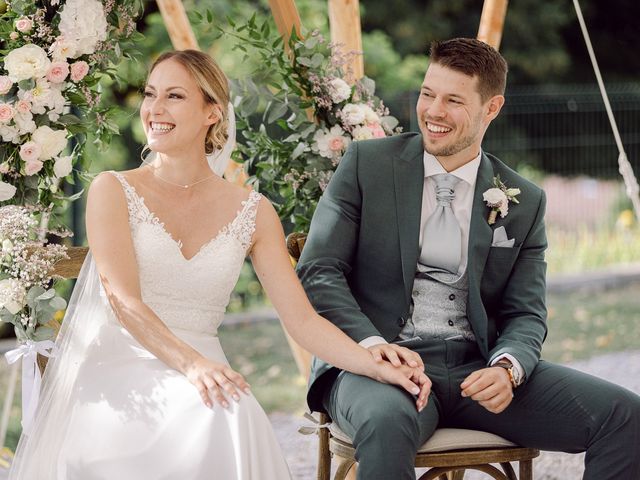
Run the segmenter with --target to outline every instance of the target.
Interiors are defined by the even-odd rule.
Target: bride
[[[59,353],[47,366],[39,408],[32,423],[23,433],[9,478],[24,480],[99,480],[242,479],[279,480],[291,478],[267,418],[253,396],[245,379],[229,366],[216,334],[245,257],[249,254],[259,278],[289,333],[305,348],[337,367],[402,387],[415,396],[417,409],[425,406],[430,385],[417,354],[393,345],[371,352],[359,346],[329,322],[318,316],[310,305],[290,265],[279,219],[267,199],[223,180],[219,174],[228,161],[236,133],[226,77],[208,55],[192,50],[163,53],[153,65],[146,85],[140,114],[150,153],[142,167],[122,173],[104,172],[93,181],[88,195],[86,221],[91,254],[85,262],[57,342]]]

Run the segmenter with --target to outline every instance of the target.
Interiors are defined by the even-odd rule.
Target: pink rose
[[[13,85],[13,83],[9,78],[8,76],[0,76],[0,95],[3,95],[9,92]]]
[[[47,79],[52,83],[62,83],[66,78],[69,74],[69,66],[67,62],[53,62],[50,67],[47,73]]]
[[[33,24],[32,20],[27,17],[22,17],[16,21],[16,25],[15,25],[17,30],[23,33],[27,33],[28,32],[32,29],[33,25]]]
[[[25,168],[25,173],[28,177],[37,173],[41,170],[43,166],[43,162],[39,160],[29,160],[31,161],[26,161]]]
[[[329,147],[331,151],[337,152],[341,152],[344,148],[344,140],[340,137],[334,137],[329,143]]]
[[[29,101],[22,99],[24,100],[19,100],[15,105],[16,110],[21,114],[26,114],[30,112],[31,110],[31,104]]]
[[[41,153],[41,148],[36,142],[30,141],[23,144],[20,149],[19,154],[22,159],[26,162],[30,162],[37,161]]]
[[[374,138],[382,138],[386,136],[386,134],[384,130],[380,124],[378,123],[368,123],[367,126],[369,127]]]
[[[15,110],[14,109],[10,104],[4,103],[0,103],[0,123],[7,123],[13,118],[15,114]]]
[[[81,80],[88,74],[89,70],[89,65],[84,61],[76,61],[71,66],[71,79],[73,82],[77,82]]]

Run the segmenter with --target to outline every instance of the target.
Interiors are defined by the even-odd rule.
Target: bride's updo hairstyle
[[[160,55],[152,65],[149,74],[153,71],[157,65],[166,60],[172,59],[178,62],[189,71],[199,88],[206,102],[217,106],[218,121],[209,127],[205,141],[205,152],[210,155],[214,150],[221,149],[227,141],[228,107],[229,99],[229,83],[226,76],[210,55],[196,50],[188,49],[179,51],[169,51]]]

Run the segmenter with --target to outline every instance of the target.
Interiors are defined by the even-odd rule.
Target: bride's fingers
[[[248,383],[243,376],[232,369],[228,367],[224,372],[227,378],[234,384],[248,395],[250,392],[250,387]]]
[[[209,408],[212,408],[213,404],[209,396],[209,393],[208,388],[205,383],[201,381],[196,384],[196,388],[202,399],[204,404]]]
[[[240,397],[236,389],[234,384],[227,378],[223,372],[217,372],[214,375],[215,380],[220,388],[236,401],[240,401]]]
[[[208,389],[209,395],[214,397],[214,401],[216,401],[225,408],[229,408],[229,403],[224,395],[222,390],[218,384],[219,383],[214,383],[214,385]]]

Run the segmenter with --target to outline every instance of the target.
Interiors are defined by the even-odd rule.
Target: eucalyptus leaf
[[[41,341],[50,340],[55,337],[55,330],[50,327],[44,326],[40,326],[34,331],[33,337],[35,341]]]

